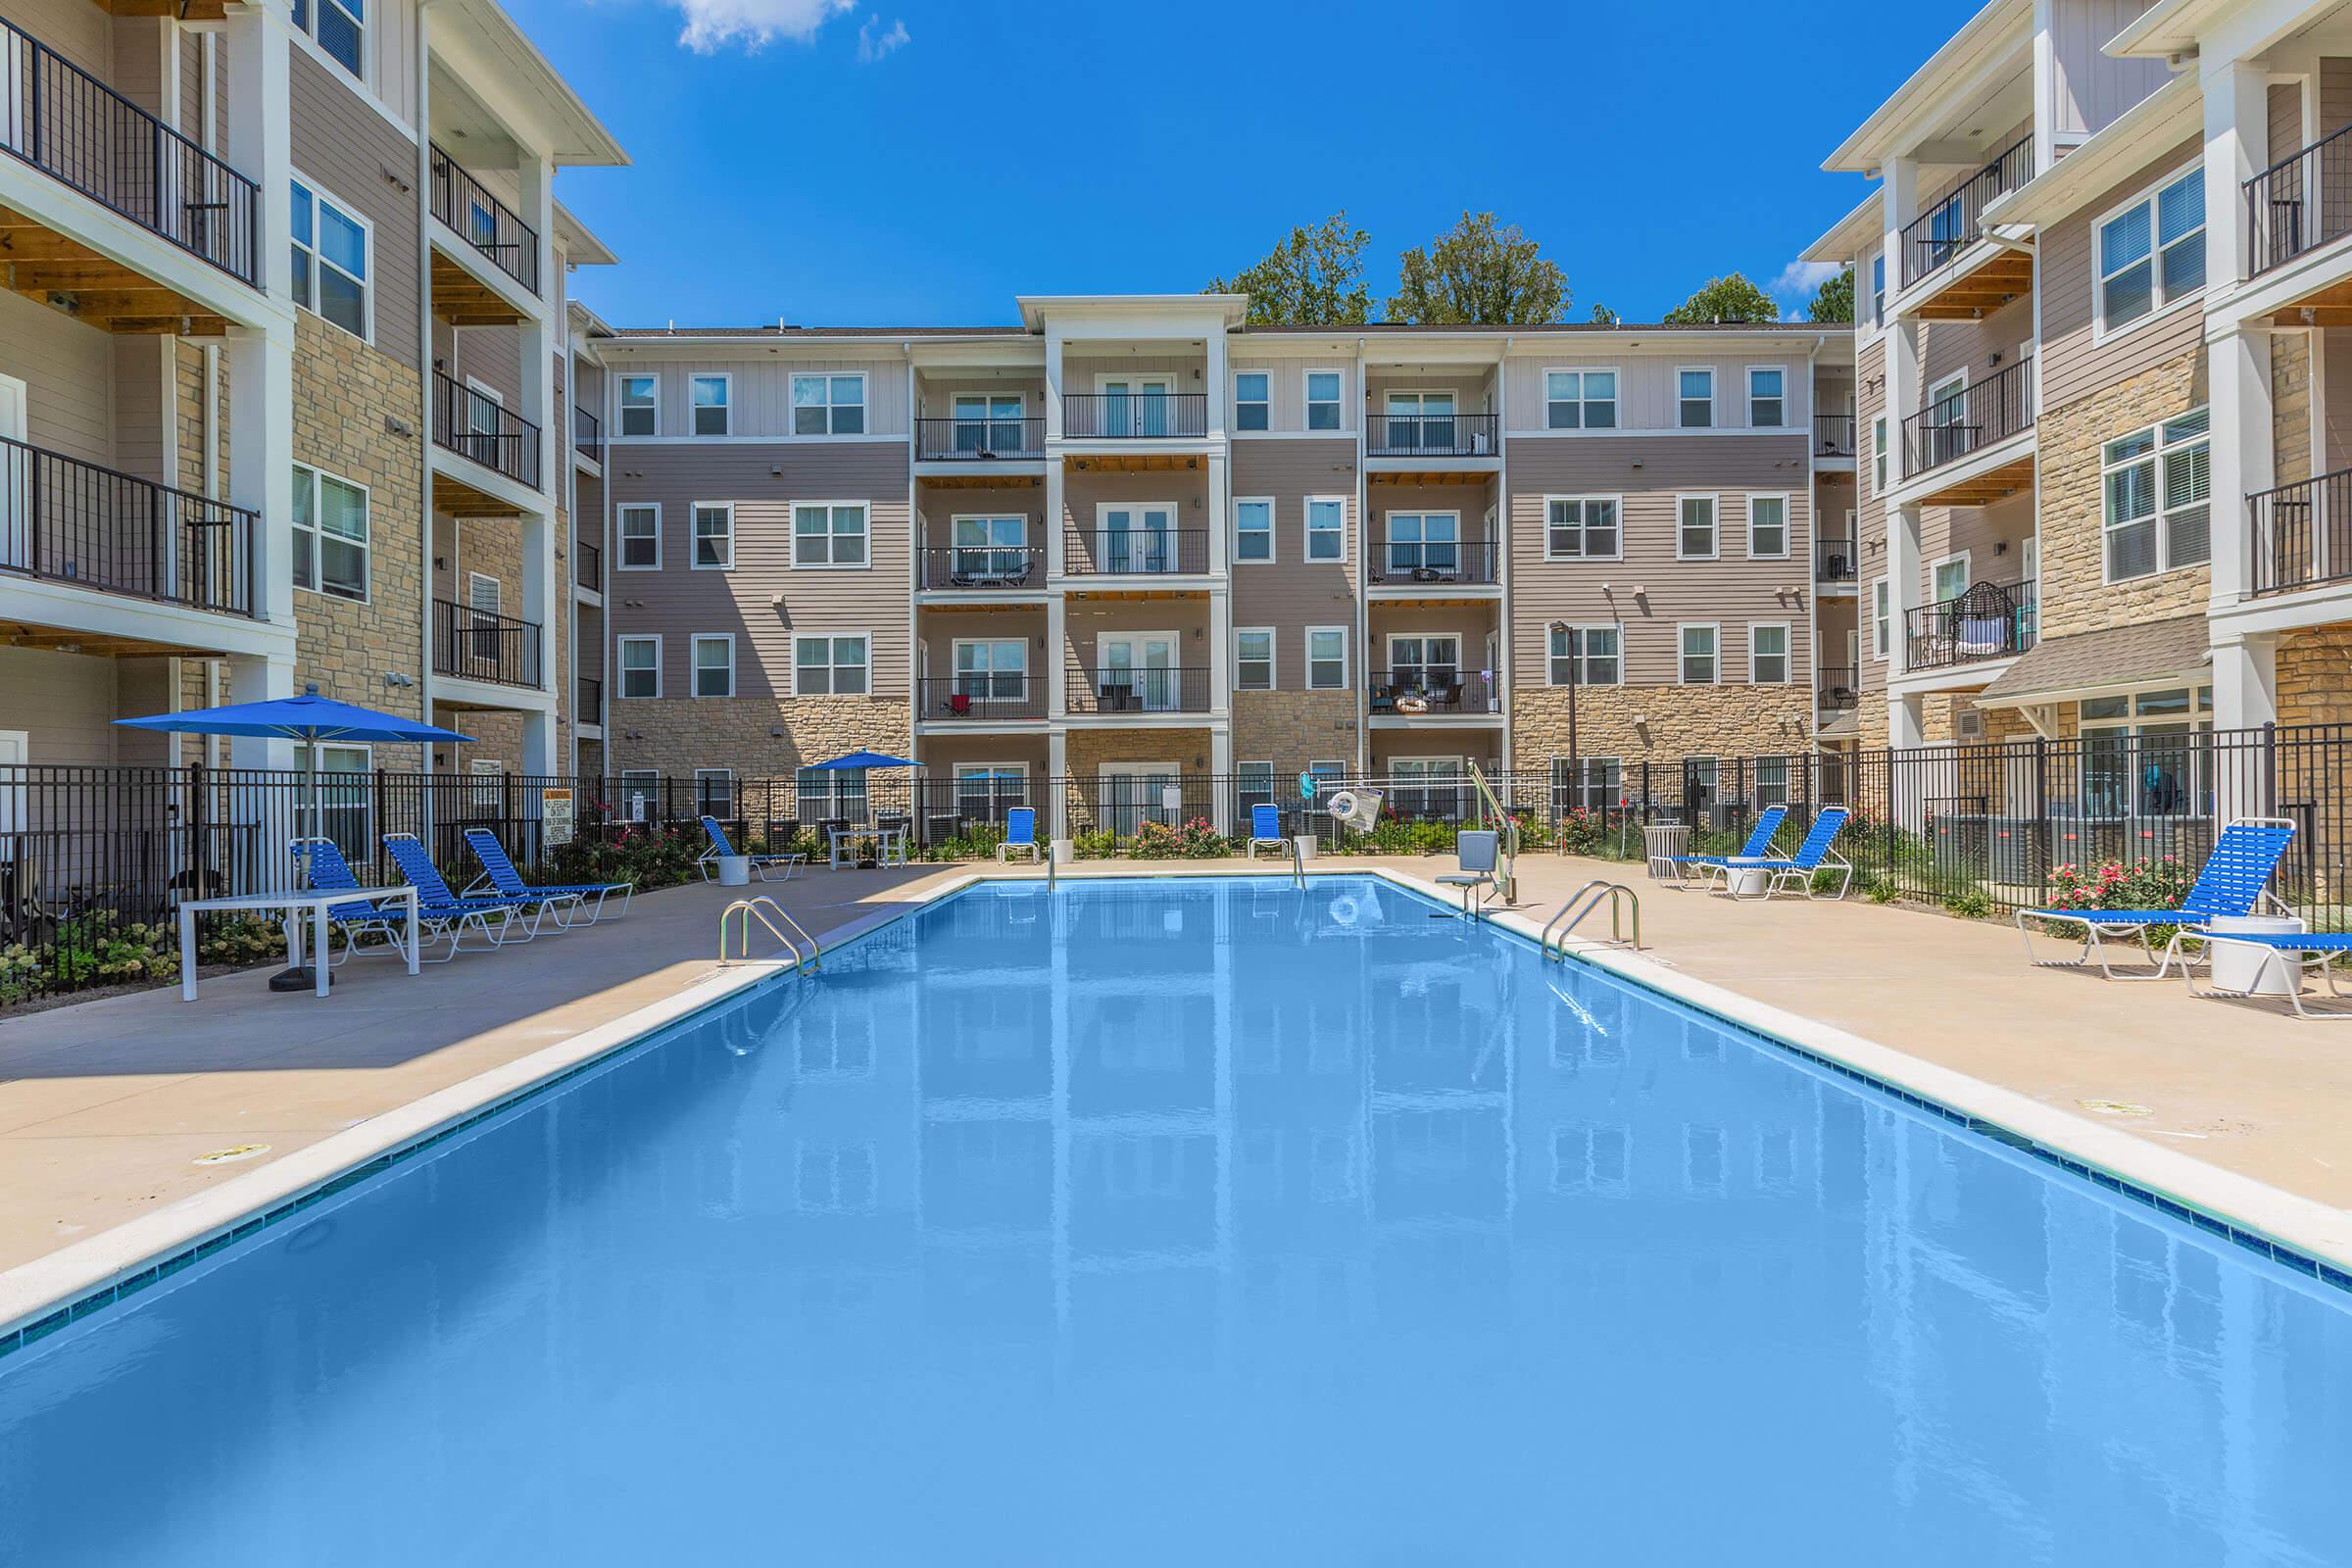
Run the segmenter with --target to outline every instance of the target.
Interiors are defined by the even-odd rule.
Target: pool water
[[[2352,1550],[2352,1313],[2328,1290],[1708,1020],[1371,881],[1173,880],[971,890],[835,953],[815,981],[782,979],[0,1363],[0,1562],[49,1565],[535,1563],[2338,1563]]]

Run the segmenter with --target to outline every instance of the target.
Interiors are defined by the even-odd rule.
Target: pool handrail
[[[1637,951],[1641,948],[1640,904],[1639,894],[1627,885],[1593,878],[1574,892],[1546,922],[1540,936],[1540,952],[1562,962],[1567,955],[1567,940],[1578,924],[1605,899],[1611,915],[1611,945],[1625,945],[1624,926],[1621,922],[1621,904],[1630,906],[1632,938],[1630,946]],[[1555,952],[1553,940],[1555,928],[1559,939]]]
[[[720,914],[718,925],[718,960],[722,967],[728,963],[727,937],[728,919],[741,915],[738,925],[738,957],[748,959],[750,922],[755,918],[791,952],[794,969],[805,974],[821,968],[821,948],[818,941],[773,899],[764,895],[732,901]],[[804,956],[798,943],[807,942],[808,951]]]

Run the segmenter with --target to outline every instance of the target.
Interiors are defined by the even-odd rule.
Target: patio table
[[[303,967],[305,915],[315,934],[315,992],[319,999],[329,995],[329,907],[348,905],[397,902],[405,905],[407,923],[407,960],[410,974],[420,974],[417,890],[413,884],[394,887],[333,891],[305,889],[212,898],[183,902],[179,906],[181,1000],[192,1003],[197,998],[195,918],[200,912],[282,910],[291,967]]]
[[[883,866],[906,863],[906,840],[907,829],[902,828],[861,827],[837,827],[829,830],[830,869],[842,869],[845,848],[851,851],[850,862],[854,867],[857,858],[854,850],[860,842],[871,842],[877,850],[876,859]]]

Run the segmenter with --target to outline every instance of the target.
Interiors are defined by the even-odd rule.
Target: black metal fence
[[[1376,586],[1422,585],[1493,585],[1498,581],[1498,551],[1494,540],[1433,540],[1380,535],[1372,540],[1366,563],[1368,579]]]
[[[240,615],[254,614],[255,512],[0,436],[0,570],[73,583],[78,586]]]
[[[435,144],[430,150],[431,201],[433,215],[481,252],[491,263],[535,294],[539,293],[538,232]]]
[[[434,443],[535,490],[541,489],[540,430],[535,423],[504,408],[495,399],[475,391],[443,372],[435,371],[432,430]]]
[[[1498,416],[1493,414],[1438,413],[1391,413],[1375,411],[1367,414],[1367,455],[1383,458],[1458,457],[1490,457],[1498,455]]]
[[[1906,668],[1915,670],[1945,667],[2018,655],[2033,648],[2037,640],[2036,584],[2032,580],[2004,585],[1979,581],[1959,596],[1906,611]]]
[[[2257,594],[2278,593],[2352,577],[2352,469],[2341,469],[2248,496],[2247,502],[2251,536],[2252,591]]]
[[[1211,669],[1205,666],[1136,666],[1081,668],[1069,672],[1066,694],[1067,710],[1072,713],[1156,712],[1208,712],[1212,707]]]
[[[2248,276],[2257,276],[2302,254],[2352,232],[2352,126],[2343,127],[2256,174],[2245,182],[2249,239]]]
[[[1203,437],[1207,429],[1207,396],[1200,393],[1178,393],[1150,390],[1094,394],[1063,394],[1063,436],[1070,439],[1179,439]]]
[[[919,417],[915,422],[918,461],[995,461],[1043,457],[1046,420],[1033,416],[1007,416],[991,417],[976,413],[963,418]]]
[[[1069,528],[1065,532],[1063,573],[1070,575],[1143,575],[1200,574],[1208,571],[1209,534],[1205,529],[1138,527],[1105,529]]]
[[[1816,567],[1815,578],[1818,583],[1853,583],[1857,580],[1859,559],[1855,540],[1850,538],[1819,538],[1815,541]]]
[[[541,685],[542,629],[538,623],[514,618],[438,597],[433,602],[431,650],[434,673],[506,685],[536,688]]]
[[[1818,456],[1851,458],[1856,455],[1856,415],[1847,414],[1817,414],[1814,418],[1815,450]]]
[[[1015,590],[1043,588],[1047,564],[1045,549],[1023,545],[981,544],[957,546],[920,546],[920,585],[927,589]]]
[[[2031,355],[2014,361],[1991,375],[1938,399],[1901,422],[1906,446],[1906,475],[1918,474],[1961,459],[2028,429],[2034,423]]]
[[[1950,263],[1981,237],[1981,213],[1992,200],[2032,179],[2034,164],[2033,137],[2028,136],[2011,145],[1987,164],[1922,206],[1921,213],[1901,230],[1902,286],[1907,287]]]

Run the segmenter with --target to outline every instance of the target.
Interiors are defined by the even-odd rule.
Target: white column
[[[522,713],[521,750],[517,771],[530,775],[547,775],[554,772],[556,718],[552,711],[528,710]]]
[[[1209,333],[1205,345],[1206,414],[1204,427],[1211,438],[1221,439],[1225,436],[1226,406],[1228,402],[1227,347],[1226,332],[1221,327]]]
[[[1049,755],[1047,764],[1048,800],[1045,804],[1050,854],[1051,840],[1069,837],[1066,779],[1068,771],[1066,732],[1057,729],[1049,732]]]
[[[290,222],[290,93],[289,29],[280,5],[256,5],[230,9],[222,28],[228,85],[223,156],[231,167],[257,182],[259,193],[259,276],[270,298],[285,303],[291,300],[291,259],[286,239]]]
[[[1229,781],[1233,772],[1232,736],[1229,722],[1220,720],[1210,728],[1209,770],[1219,783],[1212,796],[1212,826],[1219,835],[1233,832],[1233,794]]]
[[[2269,165],[2268,68],[2240,60],[2219,59],[2204,64],[2200,70],[2205,142],[2206,270],[2209,313],[2245,275],[2250,254],[2245,182]]]
[[[226,661],[229,685],[226,701],[234,705],[274,700],[298,695],[293,662],[255,656],[232,656]],[[239,767],[291,768],[294,764],[294,744],[291,740],[238,737],[231,742],[233,762]]]
[[[1044,652],[1040,655],[1038,677],[1046,683],[1047,713],[1050,719],[1058,720],[1066,717],[1068,648],[1065,595],[1053,591],[1047,601],[1047,626]]]
[[[1916,338],[1909,322],[1890,311],[1886,333],[1886,415],[1888,425],[1888,469],[1890,482],[1898,482],[1907,472],[1901,427],[1904,416],[1917,411],[1920,401],[1920,368]],[[1903,273],[1902,226],[1914,215],[1918,199],[1918,173],[1916,162],[1906,157],[1887,161],[1883,188],[1884,242],[1888,298],[1898,295]]]
[[[1916,504],[1888,509],[1886,515],[1887,534],[1886,566],[1889,595],[1888,679],[1907,673],[1909,612],[1920,607],[1924,597],[1921,534],[1921,510]]]
[[[1056,457],[1049,460],[1045,475],[1043,512],[1041,525],[1045,532],[1046,573],[1049,582],[1060,577],[1065,569],[1064,476],[1060,460]],[[1049,408],[1058,409],[1058,397],[1049,393]],[[1057,428],[1058,415],[1051,416]]]
[[[293,624],[292,541],[293,324],[289,320],[262,330],[232,326],[227,333],[226,356],[231,401],[235,414],[228,467],[229,499],[234,505],[255,510],[259,517],[252,564],[255,609],[265,618],[283,627]],[[384,518],[383,526],[398,526],[398,519]]]
[[[2277,638],[2265,635],[2217,640],[2212,649],[2215,710],[2214,721],[2217,729],[2254,728],[2278,720]]]
[[[1208,665],[1209,693],[1213,710],[1228,713],[1232,708],[1232,653],[1233,635],[1230,594],[1220,589],[1209,594]]]
[[[1923,699],[1916,697],[1894,697],[1889,700],[1889,745],[1894,749],[1915,748],[1924,744]]]
[[[1223,452],[1215,452],[1208,457],[1206,509],[1209,516],[1207,565],[1211,574],[1224,575],[1228,570],[1228,543],[1231,531],[1229,459]]]
[[[554,659],[558,630],[556,619],[564,601],[557,583],[553,496],[562,468],[568,466],[567,448],[554,427],[556,313],[549,301],[553,296],[553,164],[526,148],[519,154],[515,172],[519,218],[535,231],[541,298],[517,325],[520,416],[538,428],[541,512],[521,517],[522,617],[540,626],[542,679],[562,707],[568,701]],[[553,756],[552,732],[543,754]],[[525,753],[532,745],[526,725]],[[546,765],[527,769],[545,773]]]
[[[2243,324],[2219,327],[2208,343],[2211,422],[2211,607],[2216,612],[2226,611],[2250,594],[2252,556],[2247,496],[2270,489],[2276,479],[2269,331]],[[2321,368],[2315,361],[2311,370],[2316,379]]]
[[[1045,434],[1048,442],[1059,441],[1064,435],[1062,396],[1063,341],[1058,335],[1049,330],[1046,344],[1045,372]]]

